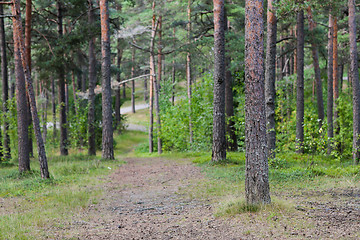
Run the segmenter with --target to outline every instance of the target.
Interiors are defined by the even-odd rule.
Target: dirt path
[[[190,189],[204,179],[200,169],[187,160],[168,160],[160,158],[129,158],[126,163],[112,174],[104,186],[106,194],[98,204],[92,205],[79,215],[73,217],[72,222],[59,232],[59,239],[200,239],[222,239],[226,240],[241,239],[359,239],[360,219],[358,191],[345,193],[335,192],[328,194],[333,194],[337,200],[328,204],[324,204],[315,193],[296,195],[286,194],[281,197],[285,198],[292,197],[300,207],[292,212],[283,214],[279,212],[257,213],[246,213],[234,218],[214,218],[214,201],[207,199],[195,199],[186,194],[186,189]],[[317,200],[313,199],[314,195]]]

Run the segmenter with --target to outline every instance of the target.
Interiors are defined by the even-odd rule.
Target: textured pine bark
[[[263,19],[263,0],[246,0],[245,5],[245,94],[246,98],[245,107],[245,129],[246,151],[246,171],[245,186],[246,200],[248,204],[259,204],[271,202],[269,191],[268,166],[267,146],[266,135],[265,102],[264,81],[264,58],[263,54],[264,50],[263,43],[264,34]]]
[[[30,162],[29,155],[28,138],[27,115],[28,107],[26,97],[25,77],[24,72],[22,65],[19,41],[17,41],[19,33],[14,29],[13,34],[14,44],[15,78],[16,93],[17,117],[18,129],[17,127],[18,139],[18,151],[19,173],[30,170]],[[16,16],[17,12],[13,6],[14,15]],[[14,17],[12,21],[16,21]]]
[[[328,148],[327,153],[331,155],[332,149],[332,140],[334,136],[333,133],[333,19],[331,13],[329,15],[329,20],[328,41],[328,64],[327,75],[328,79],[327,88],[328,86],[327,92],[328,96],[327,97],[327,114],[328,132],[327,130],[328,136]]]
[[[101,41],[102,63],[102,159],[114,159],[113,138],[112,113],[111,94],[111,89],[110,68],[111,64],[110,53],[110,34],[109,17],[108,0],[100,0],[100,7],[101,29]]]
[[[225,11],[224,0],[213,0],[214,6],[214,86],[213,93],[214,97],[213,104],[213,133],[212,156],[212,162],[218,162],[222,161],[226,159],[226,149],[225,126]]]
[[[9,81],[8,76],[8,69],[6,47],[5,30],[4,23],[4,19],[0,17],[0,42],[1,62],[1,66],[2,88],[2,98],[3,104],[2,109],[4,113],[8,112],[7,104],[8,98],[9,85],[8,84]],[[4,132],[4,136],[3,147],[4,151],[3,158],[7,160],[11,159],[10,138],[8,133],[9,129],[9,125],[8,120],[5,113],[4,117],[3,128]],[[3,5],[0,5],[0,15],[3,15]]]
[[[265,92],[266,114],[267,140],[268,150],[268,154],[269,158],[275,158],[276,141],[275,116],[275,105],[276,91],[275,87],[276,75],[276,49],[277,27],[277,19],[275,13],[275,9],[273,5],[274,0],[268,0],[267,25],[267,38],[266,61],[265,84]],[[282,62],[281,66],[285,65]]]
[[[26,86],[28,93],[30,104],[31,113],[33,121],[33,127],[37,144],[40,167],[41,177],[44,178],[49,178],[49,174],[46,154],[45,147],[41,133],[40,127],[40,123],[37,111],[35,97],[30,71],[26,57],[24,40],[22,34],[23,30],[22,28],[22,24],[20,12],[20,0],[14,0],[14,4],[13,4],[12,8],[13,20],[14,42],[18,47],[19,51],[18,52],[18,56],[20,59],[23,69],[23,73],[25,78]]]
[[[60,117],[59,115],[60,121],[60,154],[63,155],[68,155],[68,142],[67,121],[66,104],[65,83],[65,74],[64,65],[60,63],[58,69],[58,85],[59,99]],[[59,38],[62,38],[63,34],[63,22],[61,1],[57,1],[58,21],[58,30]]]
[[[297,14],[297,48],[296,53],[297,53],[296,57],[297,57],[296,61],[297,67],[297,101],[296,106],[297,104],[296,117],[296,153],[304,153],[304,126],[303,128],[304,121],[304,14],[303,10],[299,10]]]
[[[312,53],[313,63],[315,78],[316,93],[317,101],[318,119],[320,120],[319,123],[319,128],[321,128],[324,120],[324,105],[323,101],[322,84],[320,68],[319,63],[319,52],[317,44],[315,43],[314,34],[314,29],[316,28],[316,24],[314,20],[313,19],[312,14],[311,7],[308,7],[307,13],[308,12],[309,27],[311,38],[311,49]]]
[[[358,64],[357,47],[356,38],[357,40],[356,21],[356,7],[355,0],[348,0],[349,16],[349,30],[350,52],[350,77],[352,81],[353,89],[353,158],[354,164],[359,164],[360,154],[360,88],[359,81]]]
[[[176,75],[175,60],[176,55],[174,53],[172,64],[172,95],[171,99],[172,105],[175,105],[175,86],[176,78],[175,80]],[[173,47],[175,50],[176,46],[176,29],[174,26],[173,31]]]

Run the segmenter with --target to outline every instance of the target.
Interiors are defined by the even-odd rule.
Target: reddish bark
[[[101,41],[102,63],[102,159],[114,159],[113,138],[112,113],[111,90],[110,68],[111,64],[110,53],[110,34],[109,15],[108,0],[100,0],[100,7],[101,29]]]
[[[356,24],[356,9],[355,0],[348,0],[349,16],[348,20],[349,22],[349,30],[350,52],[350,73],[349,77],[351,78],[353,87],[353,158],[354,164],[359,164],[360,156],[360,89],[358,67],[357,45],[356,41],[357,37]]]
[[[213,104],[213,133],[212,156],[212,162],[218,162],[226,160],[226,149],[225,126],[225,11],[224,0],[213,0],[214,6],[214,88],[213,93],[214,97]]]
[[[267,155],[266,130],[265,107],[264,78],[264,46],[263,37],[264,33],[263,20],[263,0],[246,0],[245,5],[245,97],[245,130],[246,152],[246,169],[245,190],[247,203],[252,204],[271,203],[269,191],[268,166]]]
[[[26,85],[28,92],[30,103],[32,119],[33,119],[33,126],[36,139],[37,143],[38,151],[40,166],[41,178],[49,178],[49,175],[45,147],[41,133],[40,126],[40,122],[38,116],[36,105],[35,97],[29,66],[27,65],[24,40],[22,34],[22,25],[20,11],[20,0],[13,0],[14,4],[13,4],[12,8],[13,20],[14,43],[18,46],[18,56],[21,61],[25,78]]]

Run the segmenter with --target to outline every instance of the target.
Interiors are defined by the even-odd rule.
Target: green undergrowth
[[[73,221],[71,216],[79,214],[89,205],[98,203],[100,198],[103,194],[103,188],[100,187],[106,178],[102,177],[109,174],[115,169],[124,164],[123,157],[127,156],[135,146],[146,139],[146,134],[139,132],[126,132],[122,135],[116,135],[114,140],[118,143],[115,150],[115,160],[105,160],[101,159],[101,152],[97,152],[97,157],[89,157],[86,150],[80,151],[71,150],[69,156],[56,156],[48,154],[48,162],[51,178],[46,180],[41,179],[39,170],[39,165],[36,159],[32,159],[31,164],[32,170],[19,175],[16,162],[0,163],[0,199],[3,199],[1,204],[3,208],[0,208],[0,239],[43,239],[47,238],[54,239],[54,237],[51,229],[62,228],[69,222]]]

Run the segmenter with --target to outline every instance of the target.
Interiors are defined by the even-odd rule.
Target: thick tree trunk
[[[134,114],[136,110],[135,107],[135,80],[132,80],[131,83],[132,88],[131,89],[131,99],[132,111]],[[131,78],[134,78],[135,76],[135,54],[136,50],[133,46],[132,51],[132,61],[131,74]]]
[[[27,113],[28,109],[26,97],[26,92],[24,71],[22,66],[20,48],[19,41],[17,41],[18,35],[17,37],[18,32],[14,31],[13,30],[14,46],[15,75],[16,75],[15,79],[16,91],[17,120],[18,126],[17,130],[18,136],[18,151],[19,173],[30,170],[29,148],[28,143],[29,139],[28,138],[28,129],[27,125],[28,119],[27,121],[28,116]],[[14,17],[13,21],[16,21]]]
[[[59,96],[60,128],[60,154],[64,156],[64,155],[68,155],[68,141],[67,120],[66,103],[65,82],[65,73],[64,66],[61,62],[59,65],[58,72],[58,88]],[[57,1],[58,21],[58,30],[59,38],[63,38],[63,25],[62,8],[61,1]]]
[[[187,87],[187,91],[189,107],[189,137],[190,135],[189,141],[191,145],[193,141],[192,119],[191,118],[192,113],[191,112],[191,108],[192,88],[192,77],[191,58],[191,54],[188,50],[187,54],[186,63],[186,71]],[[191,22],[191,4],[192,0],[188,0],[188,4],[187,11],[188,17],[187,32],[188,44],[192,43],[191,42],[191,33],[192,29]]]
[[[35,96],[31,78],[30,71],[26,58],[25,47],[24,40],[22,36],[22,25],[20,13],[20,0],[14,0],[14,4],[13,4],[12,8],[13,20],[14,43],[18,48],[18,52],[17,54],[22,64],[23,69],[22,72],[24,75],[29,97],[32,117],[33,121],[33,127],[37,143],[38,151],[40,166],[41,178],[49,178],[49,174],[48,170],[47,159],[45,150],[45,146],[42,137],[40,127],[40,122],[38,116],[36,105]]]
[[[349,16],[349,30],[350,52],[350,73],[349,77],[351,78],[353,86],[353,158],[354,164],[359,164],[360,154],[360,90],[359,79],[358,66],[357,47],[356,38],[357,40],[356,21],[356,9],[355,0],[348,0]]]
[[[108,0],[100,0],[100,6],[101,28],[101,37],[102,59],[102,158],[107,159],[114,159],[113,138],[112,115],[111,87],[110,70],[111,63],[110,60],[110,34],[109,17]]]
[[[89,64],[88,68],[89,80],[89,94],[88,103],[89,107],[88,114],[88,155],[96,155],[96,144],[95,121],[95,95],[94,91],[96,84],[96,71],[95,46],[95,38],[91,37],[89,41],[89,47],[88,51],[89,57]],[[94,16],[92,0],[88,0],[88,22],[90,27],[92,27],[94,23]]]
[[[268,0],[267,25],[267,38],[266,61],[265,84],[266,117],[267,136],[268,154],[269,158],[275,158],[276,141],[275,116],[275,105],[276,91],[275,87],[276,75],[276,49],[277,27],[277,21],[275,13],[275,9],[273,5],[273,0]],[[281,63],[281,72],[283,67],[284,63]]]
[[[263,24],[263,0],[246,0],[245,5],[245,65],[245,128],[246,152],[246,169],[245,188],[246,200],[248,204],[259,204],[271,202],[269,190],[268,167],[267,145],[266,136],[265,98],[264,87],[264,59],[263,55],[264,51],[263,42],[264,29]]]
[[[4,23],[4,19],[0,17],[0,37],[1,65],[2,87],[2,98],[3,104],[2,109],[4,113],[8,112],[8,109],[7,105],[9,88],[8,82],[9,82],[8,76],[8,72],[6,46],[5,30]],[[3,149],[4,150],[3,157],[6,161],[7,160],[11,159],[10,138],[8,133],[9,129],[9,124],[5,113],[4,118],[3,127],[4,132]],[[0,15],[3,15],[3,5],[0,5]]]
[[[117,89],[115,91],[115,113],[116,125],[117,127],[120,125],[121,117],[120,109],[121,105],[121,99],[120,84]],[[121,39],[118,39],[117,42],[117,68],[120,69],[121,65],[122,57],[123,53],[123,49],[121,45]],[[117,75],[117,81],[119,84],[121,80],[120,76],[120,72],[118,72]]]
[[[231,57],[228,55],[226,55],[225,58],[226,73],[225,74],[225,108],[226,116],[228,119],[226,127],[226,131],[228,135],[227,145],[227,149],[231,151],[236,151],[238,146],[237,145],[237,137],[235,131],[235,122],[231,119],[234,115],[234,111],[233,90],[233,83],[232,74],[230,69],[231,61]],[[229,29],[229,24],[230,24],[227,19],[226,12],[225,13],[225,32],[230,30]],[[227,50],[226,53],[230,53]],[[225,40],[226,42],[226,37]]]
[[[328,136],[328,149],[327,153],[331,155],[332,149],[332,140],[334,136],[333,133],[333,18],[330,12],[329,16],[329,20],[328,41],[328,65],[327,74],[328,80],[327,87],[328,85],[327,93],[328,91],[327,102],[327,112],[328,132],[327,130]]]
[[[303,10],[299,10],[297,14],[297,56],[297,61],[296,59],[297,65],[297,95],[296,126],[296,153],[304,153],[304,148],[303,144],[304,140],[304,126],[303,128],[304,120],[304,14]]]
[[[212,162],[218,162],[226,160],[226,149],[225,126],[225,58],[225,11],[224,0],[213,0],[214,6],[214,86],[213,93],[214,97],[213,104],[213,133],[212,156]]]
[[[311,8],[309,6],[308,8],[308,12],[309,26],[311,38],[311,49],[312,53],[313,63],[315,78],[316,93],[317,101],[317,105],[319,124],[319,128],[321,128],[324,120],[324,105],[323,101],[322,84],[320,68],[319,63],[319,54],[318,47],[315,41],[314,34],[314,29],[316,28],[316,24],[313,19],[312,14]]]

